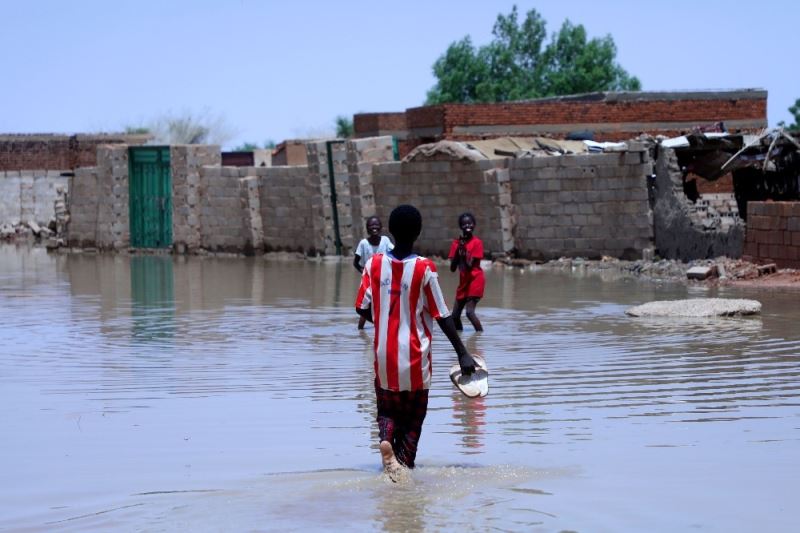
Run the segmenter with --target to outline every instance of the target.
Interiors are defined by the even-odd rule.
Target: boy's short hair
[[[418,209],[411,205],[404,204],[395,208],[391,213],[389,219],[389,232],[394,236],[396,241],[409,242],[413,242],[420,235],[422,226],[422,218]]]
[[[477,225],[477,222],[475,216],[470,212],[464,212],[458,216],[458,222],[459,226],[460,226],[462,218],[468,217],[472,220],[473,224]]]
[[[381,222],[380,218],[376,215],[370,215],[372,216],[368,216],[365,220],[365,226],[368,225],[371,220],[375,220],[379,222],[377,223],[381,223]]]

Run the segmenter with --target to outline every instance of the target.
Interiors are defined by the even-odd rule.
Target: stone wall
[[[800,202],[748,202],[747,206],[748,216],[746,238],[744,249],[745,259],[761,263],[774,263],[780,268],[789,268],[800,269]]]
[[[512,198],[516,210],[515,245],[518,256],[540,259],[551,259],[563,256],[597,258],[604,255],[634,259],[642,258],[642,250],[652,246],[652,218],[648,201],[647,176],[651,173],[652,165],[648,153],[642,145],[636,145],[629,152],[525,158],[511,161]]]
[[[504,160],[471,161],[467,160],[448,160],[438,157],[431,160],[376,164],[373,168],[373,184],[377,214],[387,224],[390,211],[399,204],[410,203],[419,209],[423,218],[423,231],[417,243],[418,250],[423,254],[446,256],[453,239],[459,236],[458,216],[467,210],[473,213],[477,221],[476,234],[483,240],[487,258],[494,254],[503,254],[513,249],[511,190],[509,173]]]
[[[14,225],[21,223],[33,222],[46,227],[55,217],[54,204],[57,198],[57,187],[68,190],[69,178],[56,170],[38,171],[0,171],[0,225],[7,223]]]
[[[738,211],[729,197],[721,196],[703,195],[697,202],[692,202],[684,193],[682,172],[675,151],[661,147],[655,169],[653,221],[656,251],[661,257],[686,261],[724,256],[736,258],[741,257],[744,239],[745,225],[738,215]]]

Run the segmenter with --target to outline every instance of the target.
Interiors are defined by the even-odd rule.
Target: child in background
[[[485,282],[484,274],[480,265],[484,253],[482,241],[474,235],[474,229],[476,225],[476,219],[471,213],[465,212],[459,216],[458,223],[463,235],[453,241],[449,254],[451,272],[459,271],[459,283],[453,308],[453,319],[457,330],[463,330],[461,319],[461,314],[466,306],[467,317],[477,332],[484,330],[475,312],[475,308],[484,294]]]
[[[378,253],[385,253],[393,249],[393,244],[387,236],[381,235],[382,228],[382,224],[380,220],[377,216],[370,216],[366,221],[366,228],[368,237],[361,240],[356,248],[353,262],[353,266],[361,273],[363,273],[364,266],[369,258]],[[359,318],[358,329],[363,329],[365,325],[366,319],[362,316]]]
[[[389,230],[395,241],[395,249],[385,254],[375,254],[366,262],[355,304],[357,313],[375,324],[374,352],[375,384],[380,451],[384,470],[393,482],[404,476],[405,468],[414,468],[417,446],[426,414],[432,368],[431,355],[432,323],[435,319],[455,350],[463,373],[467,376],[475,371],[475,362],[461,341],[445,304],[434,262],[412,253],[413,244],[421,232],[422,220],[419,211],[411,205],[400,205],[392,211],[389,221]]]

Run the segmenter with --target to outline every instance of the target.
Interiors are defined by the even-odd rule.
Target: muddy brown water
[[[455,391],[446,375],[454,357],[440,331],[434,341],[434,381],[416,469],[409,484],[395,486],[381,476],[376,440],[369,333],[357,331],[352,302],[358,277],[349,263],[269,262],[262,259],[140,256],[51,255],[42,250],[2,246],[0,256],[0,529],[19,531],[86,530],[143,531],[480,531],[790,531],[798,527],[800,482],[800,296],[798,292],[686,287],[581,275],[498,269],[487,272],[487,295],[477,309],[487,331],[463,333],[467,346],[486,357],[491,373],[491,392],[484,400],[468,400]],[[645,320],[626,317],[625,308],[648,301],[705,296],[756,298],[763,302],[763,315],[749,319]],[[455,275],[440,275],[446,295],[455,292]]]

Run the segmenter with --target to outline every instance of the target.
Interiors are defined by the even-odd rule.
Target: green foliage
[[[336,135],[337,138],[349,138],[353,136],[354,130],[353,121],[345,116],[341,115],[335,118]]]
[[[262,149],[271,149],[275,148],[275,142],[272,140],[266,140],[261,147],[256,143],[250,142],[246,142],[233,148],[233,151],[243,151],[247,152]]]
[[[787,109],[793,117],[794,121],[793,123],[788,125],[781,121],[778,126],[784,127],[786,130],[793,131],[800,131],[800,99],[797,99],[794,104]]]
[[[250,152],[261,148],[257,144],[249,142],[246,142],[242,144],[233,148],[233,151],[240,152]]]
[[[641,83],[637,78],[629,75],[616,61],[616,47],[611,36],[589,39],[583,25],[574,25],[566,20],[559,31],[553,34],[549,43],[545,45],[547,34],[545,21],[535,9],[529,11],[521,23],[515,5],[509,15],[499,14],[492,30],[493,39],[489,44],[476,49],[468,36],[453,43],[433,65],[433,71],[438,81],[428,93],[426,103],[431,104],[450,102],[483,102],[504,101],[607,90],[641,90]]]
[[[149,134],[151,130],[147,127],[141,126],[126,126],[124,130],[126,134],[134,135],[145,134]]]

